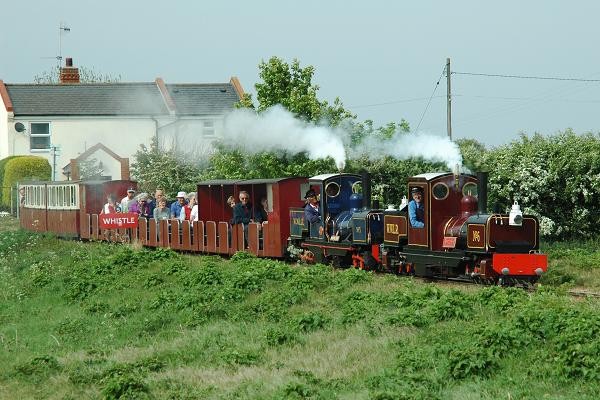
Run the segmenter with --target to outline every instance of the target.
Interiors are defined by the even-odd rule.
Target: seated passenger
[[[163,198],[158,199],[158,204],[156,208],[154,208],[153,213],[153,218],[157,221],[163,220],[168,220],[170,217],[170,210],[167,206],[167,200],[165,197],[161,197]]]
[[[187,195],[187,202],[181,209],[180,214],[178,219],[181,221],[187,220],[191,220],[193,207],[196,207],[196,214],[197,212],[196,199],[196,195],[193,191]],[[197,214],[196,217],[197,219]]]
[[[179,191],[176,197],[176,201],[172,203],[170,207],[171,213],[171,218],[174,219],[179,219],[181,212],[182,208],[186,205],[186,193],[183,191]]]
[[[114,195],[110,194],[107,197],[107,203],[105,203],[100,214],[110,214],[114,213],[119,212],[119,208],[117,204],[116,203]]]
[[[192,207],[191,206],[190,219],[188,219],[192,222],[195,221],[199,221],[199,216],[198,199],[196,193],[192,193],[194,201]],[[191,199],[190,200],[190,204],[192,204]]]
[[[253,217],[252,206],[249,200],[249,194],[245,191],[241,191],[239,194],[240,203],[236,204],[233,208],[233,224],[244,224],[246,227],[250,222],[254,222]]]
[[[152,216],[153,214],[153,210],[158,206],[158,202],[161,198],[165,198],[166,202],[167,201],[166,205],[168,209],[170,206],[170,204],[167,198],[164,193],[164,190],[161,188],[157,188],[155,192],[154,197],[151,201],[148,201],[149,211]]]
[[[129,206],[135,202],[134,196],[135,194],[135,189],[131,188],[130,187],[127,191],[127,195],[120,201],[121,212],[125,213],[129,212]]]
[[[260,203],[256,207],[254,211],[254,221],[258,223],[264,223],[268,222],[268,215],[267,211],[268,207],[268,203],[267,198],[263,197],[262,196]]]
[[[148,219],[153,217],[149,213],[148,197],[148,193],[140,193],[136,198],[137,201],[134,203],[129,205],[129,212],[137,213],[141,217]]]
[[[424,228],[424,213],[423,196],[423,192],[422,188],[418,187],[413,187],[411,190],[412,199],[408,205],[408,210],[410,223],[413,228]]]

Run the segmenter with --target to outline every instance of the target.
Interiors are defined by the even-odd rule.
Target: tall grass
[[[595,300],[574,301],[544,284],[535,294],[513,289],[448,286],[422,283],[409,279],[354,270],[334,270],[325,266],[295,266],[238,253],[228,261],[218,257],[181,255],[168,250],[59,240],[51,236],[4,230],[0,234],[0,398],[99,399],[133,398],[138,399],[396,399],[597,398],[600,369],[600,346],[594,339],[600,332],[598,304]]]

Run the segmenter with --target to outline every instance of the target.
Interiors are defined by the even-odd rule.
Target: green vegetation
[[[549,273],[544,277],[543,282],[552,285],[561,285],[567,287],[574,287],[593,290],[600,291],[600,243],[598,239],[591,239],[583,242],[570,241],[547,243],[542,243],[541,250],[548,255],[549,263]]]
[[[545,284],[533,294],[517,289],[429,284],[389,275],[378,275],[356,270],[334,270],[325,266],[295,266],[239,253],[227,260],[218,257],[181,255],[165,249],[149,250],[133,246],[58,240],[52,236],[16,231],[16,223],[3,219],[0,235],[0,290],[3,305],[0,311],[0,398],[99,399],[211,399],[433,399],[560,398],[595,399],[600,389],[600,347],[594,339],[600,332],[598,301],[565,297],[563,288]],[[547,246],[554,256],[571,258],[570,247],[556,244]],[[573,262],[594,257],[583,246]],[[592,258],[588,267],[596,267]]]
[[[0,160],[0,188],[3,189],[5,185],[4,186],[4,173],[6,164],[11,160],[22,156],[10,156]],[[3,203],[2,198],[4,190],[0,190],[0,207],[2,207]]]
[[[2,204],[5,206],[10,206],[10,201],[11,187],[14,187],[18,182],[26,180],[50,180],[51,171],[51,167],[46,158],[34,156],[18,156],[9,159],[4,166],[4,174],[2,184]]]

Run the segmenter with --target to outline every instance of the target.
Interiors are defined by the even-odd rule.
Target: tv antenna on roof
[[[56,57],[58,62],[59,68],[61,67],[62,59],[62,37],[63,33],[67,33],[70,32],[70,27],[67,26],[66,23],[61,21],[59,25],[59,47],[58,56]]]

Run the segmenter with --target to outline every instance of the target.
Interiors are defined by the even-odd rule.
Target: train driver
[[[408,209],[410,223],[413,228],[424,228],[424,213],[423,196],[423,192],[422,188],[418,187],[412,187],[411,192],[412,200],[409,202]]]
[[[311,189],[306,192],[305,197],[307,203],[304,211],[305,215],[305,219],[312,224],[316,223],[321,221],[321,216],[318,205],[320,204],[317,198],[317,195],[313,189]]]

